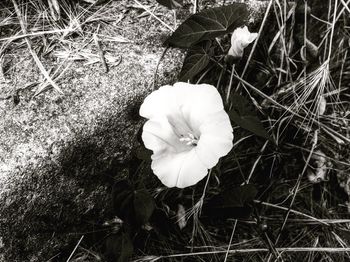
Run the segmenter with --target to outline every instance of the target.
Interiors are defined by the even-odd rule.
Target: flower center
[[[188,146],[197,146],[198,141],[198,137],[197,139],[192,133],[187,133],[187,135],[183,135],[179,138],[180,142],[184,143]]]
[[[172,128],[175,135],[176,135],[179,142],[178,146],[180,151],[187,150],[188,150],[192,147],[197,146],[199,140],[200,134],[198,134],[194,131],[189,122],[184,116],[182,112],[178,114],[169,115],[167,116],[169,124],[173,127]]]

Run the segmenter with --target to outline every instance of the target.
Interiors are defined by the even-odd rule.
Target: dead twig
[[[42,73],[47,80],[52,86],[55,90],[61,94],[63,94],[62,90],[58,87],[56,83],[53,81],[41,62],[37,55],[34,51],[32,47],[31,43],[28,37],[26,36],[24,38],[28,47],[29,51],[31,54],[34,60]],[[24,35],[28,35],[27,34],[27,31],[23,20],[21,12],[16,2],[16,0],[11,0],[15,9],[16,14],[20,23],[20,25]]]
[[[66,262],[69,262],[70,260],[73,256],[75,252],[80,244],[84,237],[84,235],[82,235],[82,236],[79,240],[72,252]]]
[[[176,31],[175,30],[163,21],[151,11],[141,3],[139,1],[135,0],[133,1],[136,3],[147,12],[153,17],[157,20],[163,25],[167,28],[172,32]]]
[[[105,73],[108,73],[109,69],[108,70],[108,65],[107,65],[103,50],[102,49],[100,42],[97,35],[95,34],[93,34],[93,38],[96,46],[97,47],[100,59],[101,62],[105,70]]]
[[[156,83],[157,77],[159,66],[161,62],[161,61],[164,57],[166,53],[169,49],[169,47],[166,47],[162,53],[157,63],[156,69],[154,75],[153,81],[153,85],[152,90],[155,90]]]

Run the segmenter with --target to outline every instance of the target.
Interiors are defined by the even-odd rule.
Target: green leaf
[[[148,191],[144,189],[142,190],[138,190],[134,192],[134,203],[133,201],[136,220],[142,225],[146,223],[152,215],[155,208],[155,205],[153,197],[147,192]]]
[[[198,45],[192,47],[188,52],[185,58],[181,71],[179,75],[179,81],[183,81],[186,82],[189,80],[191,81],[193,77],[197,75],[200,72],[209,64],[210,58],[210,54],[209,54],[211,43],[210,41],[206,41]]]
[[[216,208],[234,208],[243,207],[254,199],[257,193],[257,191],[254,185],[250,184],[247,184],[242,186],[231,188],[223,192],[212,200]]]
[[[247,219],[251,215],[252,209],[248,204],[256,197],[257,191],[254,185],[248,184],[249,185],[238,186],[240,187],[231,188],[214,197],[205,205],[203,209],[204,213],[202,214],[209,216],[213,218],[217,217],[224,218],[243,218]]]
[[[231,98],[232,103],[233,107],[229,113],[230,119],[234,122],[239,126],[253,133],[258,136],[262,137],[266,139],[270,139],[268,134],[261,122],[256,113],[247,99],[235,93]]]
[[[141,160],[147,161],[149,162],[151,161],[152,151],[147,149],[143,146],[139,146],[141,147],[136,148],[134,152],[136,157]]]
[[[129,221],[134,219],[133,206],[133,193],[134,189],[126,180],[122,180],[118,182],[113,186],[112,195],[113,207],[115,215],[116,215],[121,219],[125,221]]]
[[[156,0],[158,3],[170,9],[178,8],[183,6],[183,0]]]
[[[211,39],[231,32],[238,27],[243,26],[249,17],[249,13],[247,5],[243,3],[236,3],[226,6],[207,9],[191,16],[180,25],[176,30],[164,43],[171,46],[187,48],[201,41]]]
[[[128,183],[130,182],[123,180],[116,183],[113,187],[112,197],[113,201],[114,214],[126,222],[133,225],[138,226],[145,224],[151,216],[155,208],[155,203],[153,198],[146,189],[135,190],[133,186]]]
[[[235,207],[244,207],[246,203],[253,201],[257,193],[257,190],[254,185],[250,184],[247,184],[242,186],[234,188],[229,191],[223,193],[225,201],[223,204],[224,206]]]
[[[106,256],[108,260],[108,261],[125,262],[130,261],[130,259],[133,254],[134,249],[132,241],[129,234],[123,231],[120,231],[115,234],[110,235],[106,240]]]

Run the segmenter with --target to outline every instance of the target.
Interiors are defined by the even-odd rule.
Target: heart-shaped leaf
[[[204,209],[204,214],[213,217],[238,218],[247,218],[250,216],[252,209],[248,204],[256,197],[257,191],[254,185],[249,184],[229,189],[216,196],[208,202]]]
[[[145,148],[144,146],[139,146],[141,147],[136,148],[134,152],[135,155],[138,159],[150,162],[151,161],[152,151]]]
[[[156,0],[158,3],[170,9],[173,9],[178,8],[183,6],[183,0]]]
[[[146,223],[152,215],[155,208],[155,205],[153,197],[146,191],[148,190],[138,190],[134,192],[134,202],[133,200],[135,214],[136,216],[136,220],[142,225]]]
[[[205,10],[193,15],[183,22],[169,38],[164,42],[171,46],[187,48],[203,40],[212,39],[221,35],[231,32],[238,27],[243,26],[249,17],[249,14],[247,5],[243,3],[235,3],[227,6],[212,8]]]
[[[152,214],[155,208],[155,203],[153,197],[145,189],[135,190],[133,186],[126,180],[123,180],[116,183],[113,187],[113,192],[112,197],[113,201],[114,213],[120,218],[130,224],[138,225],[143,225],[148,221]]]
[[[208,64],[210,60],[210,56],[209,52],[211,44],[210,41],[205,41],[205,42],[195,46],[191,47],[186,56],[180,73],[179,76],[179,81],[187,82],[189,80],[191,81],[194,76],[195,76],[205,68]]]
[[[135,216],[133,206],[133,193],[134,189],[133,188],[126,180],[124,180],[117,182],[113,187],[112,198],[113,202],[113,206],[115,214],[116,215],[120,218],[125,221],[133,221]]]
[[[121,231],[120,231],[115,234],[112,234],[107,237],[106,242],[106,253],[105,255],[108,261],[125,262],[130,261],[130,258],[133,254],[134,249],[132,241],[130,236],[127,232]]]
[[[242,186],[234,188],[228,191],[223,193],[224,198],[225,200],[224,205],[226,205],[232,207],[242,207],[247,203],[253,201],[257,193],[257,190],[254,185],[250,184],[247,184]]]
[[[234,122],[239,126],[253,133],[258,136],[268,139],[270,138],[267,132],[258,117],[256,113],[247,99],[235,93],[231,98],[232,103],[233,107],[229,113],[230,119]]]

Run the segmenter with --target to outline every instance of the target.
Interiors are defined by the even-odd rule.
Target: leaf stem
[[[198,0],[192,0],[194,1],[193,6],[194,4],[193,14],[195,14],[199,11],[198,4]]]
[[[233,64],[231,72],[230,80],[227,91],[226,98],[226,102],[228,106],[230,106],[229,99],[232,87],[233,78],[235,70],[235,64]]]

